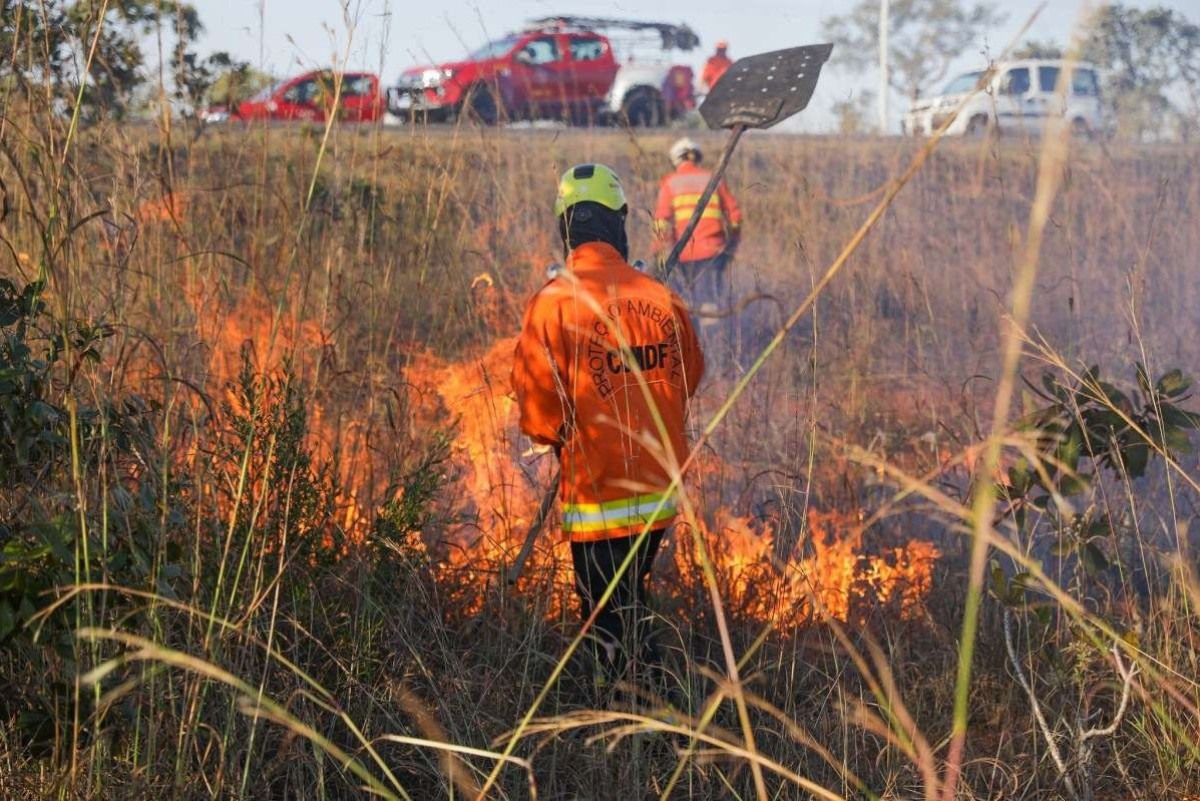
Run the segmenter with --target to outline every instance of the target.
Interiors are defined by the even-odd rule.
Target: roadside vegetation
[[[647,698],[635,711],[597,709],[585,668],[563,657],[576,632],[567,553],[549,534],[515,587],[503,580],[552,470],[516,433],[506,379],[522,306],[561,255],[549,211],[556,177],[573,162],[603,160],[626,178],[634,253],[650,260],[650,209],[671,136],[613,131],[125,126],[106,118],[78,127],[28,93],[12,91],[0,126],[0,795],[17,798],[615,798],[1164,798],[1200,789],[1196,408],[1191,380],[1200,373],[1199,164],[1195,146],[994,140],[940,144],[875,218],[925,143],[749,136],[729,172],[748,221],[736,268],[737,314],[703,321],[712,369],[693,414],[700,455],[685,482],[689,510],[657,568],[653,590],[677,708]],[[771,337],[837,264],[844,264],[775,346]],[[844,262],[847,244],[874,218],[874,226]]]

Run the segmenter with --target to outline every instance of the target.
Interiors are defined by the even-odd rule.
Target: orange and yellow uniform
[[[714,86],[733,63],[729,57],[721,53],[717,53],[710,57],[706,62],[701,74],[701,81],[707,90],[711,90]]]
[[[670,246],[682,235],[711,176],[710,171],[690,161],[685,161],[662,179],[654,214],[656,228],[662,241]],[[694,262],[713,258],[725,252],[730,242],[738,236],[742,220],[741,211],[723,179],[708,203],[691,239],[682,251],[680,262]]]
[[[517,346],[512,381],[519,407],[521,429],[535,441],[560,448],[563,530],[572,542],[592,542],[621,537],[668,526],[678,513],[675,498],[666,492],[671,482],[669,465],[681,466],[690,452],[685,433],[686,406],[703,376],[704,362],[691,321],[679,298],[656,280],[634,269],[608,244],[592,241],[571,251],[565,272],[544,286],[528,305]]]

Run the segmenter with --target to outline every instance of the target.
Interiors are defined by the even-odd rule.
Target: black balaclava
[[[603,242],[615,248],[624,260],[628,260],[629,248],[625,225],[627,210],[614,211],[603,205],[592,201],[582,201],[571,206],[558,220],[559,232],[563,242],[564,254],[568,255],[573,249],[590,242]]]

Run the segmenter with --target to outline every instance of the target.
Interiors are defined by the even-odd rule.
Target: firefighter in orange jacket
[[[727,54],[728,42],[720,39],[716,44],[716,52],[706,62],[701,74],[701,80],[707,91],[711,91],[714,86],[733,63]]]
[[[561,461],[560,495],[563,531],[569,539],[584,621],[597,611],[592,633],[599,665],[598,684],[620,679],[629,664],[657,660],[644,623],[646,582],[664,532],[677,516],[676,499],[667,492],[672,474],[689,456],[684,424],[689,400],[703,376],[704,362],[692,324],[681,301],[668,288],[629,265],[625,224],[628,207],[618,176],[603,164],[582,164],[569,169],[560,180],[555,210],[567,266],[529,301],[516,350],[512,381],[519,408],[521,429],[536,442],[554,447]],[[615,590],[609,602],[596,611],[598,600],[615,578]],[[616,579],[617,569],[635,547],[636,554],[629,570]]]
[[[691,239],[683,249],[679,262],[671,276],[673,288],[693,304],[728,304],[728,290],[727,269],[740,241],[742,215],[734,197],[722,179],[707,205]],[[675,170],[662,179],[654,214],[656,228],[664,254],[683,233],[711,176],[711,172],[701,166],[703,155],[699,145],[688,137],[677,140],[668,152]]]

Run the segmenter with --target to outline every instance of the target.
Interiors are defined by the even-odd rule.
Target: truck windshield
[[[506,54],[519,40],[519,36],[509,36],[502,39],[490,42],[486,45],[473,52],[468,56],[468,60],[476,61],[496,58]]]
[[[964,74],[957,77],[947,84],[943,91],[942,95],[951,95],[967,93],[973,89],[982,75],[983,71],[977,71]]]

